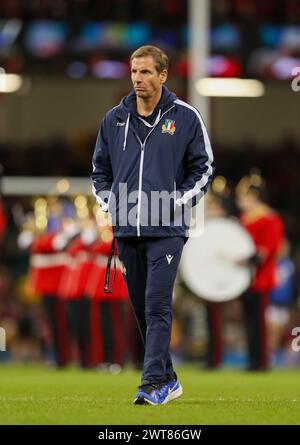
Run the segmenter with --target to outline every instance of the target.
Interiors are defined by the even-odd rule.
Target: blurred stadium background
[[[100,120],[130,89],[129,56],[134,49],[147,43],[159,46],[169,54],[171,63],[168,85],[181,99],[189,101],[200,108],[208,125],[217,166],[217,174],[225,177],[232,191],[240,178],[254,168],[259,169],[266,182],[272,207],[281,213],[290,247],[293,273],[293,287],[283,305],[288,315],[273,350],[272,363],[279,366],[300,366],[300,354],[291,349],[292,329],[300,324],[297,289],[300,277],[300,210],[298,197],[300,192],[300,157],[299,94],[291,88],[296,75],[295,68],[300,66],[300,4],[298,0],[220,0],[216,1],[158,0],[1,0],[0,6],[0,162],[3,167],[2,177],[0,287],[0,325],[6,331],[6,351],[0,352],[0,361],[41,362],[62,366],[74,363],[84,367],[108,368],[113,374],[126,365],[140,366],[142,353],[134,320],[120,276],[114,294],[108,298],[100,290],[111,239],[110,230],[95,229],[95,218],[104,218],[91,195],[90,187],[91,159]],[[174,330],[172,340],[172,351],[177,362],[193,362],[205,365],[208,347],[205,303],[191,292],[179,276],[174,295]],[[239,298],[222,305],[224,346],[222,364],[234,367],[246,367],[245,340]],[[256,97],[236,97],[210,96],[205,86],[196,86],[195,81],[201,77],[254,79],[260,82]],[[53,246],[65,242],[63,253],[68,256],[68,268],[62,265]],[[48,279],[40,275],[40,260],[50,268]],[[65,236],[64,240],[55,238],[58,233]],[[232,214],[238,214],[232,201]]]

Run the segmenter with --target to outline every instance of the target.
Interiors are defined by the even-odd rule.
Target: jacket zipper
[[[174,181],[174,217],[175,219],[176,204],[176,181]]]
[[[141,153],[139,171],[139,181],[138,198],[137,219],[137,236],[141,236],[140,233],[140,219],[141,205],[142,183],[143,170],[144,156],[145,144],[150,135],[154,130],[157,126],[165,114],[169,112],[171,109],[175,107],[175,105],[171,107],[162,114],[161,117],[157,123],[151,130],[150,130],[143,143],[135,132],[134,133],[139,142],[141,146]]]

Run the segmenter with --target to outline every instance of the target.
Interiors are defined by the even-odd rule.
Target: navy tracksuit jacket
[[[160,101],[152,114],[147,117],[139,116],[136,109],[136,96],[134,91],[122,100],[120,104],[108,112],[102,120],[93,157],[93,171],[92,175],[93,191],[99,204],[112,215],[114,235],[117,239],[119,256],[124,266],[124,276],[145,345],[145,353],[142,383],[151,382],[159,383],[174,376],[169,350],[172,319],[171,307],[173,287],[184,243],[188,239],[189,217],[192,208],[205,193],[212,179],[214,168],[212,151],[206,129],[198,111],[178,98],[164,86]],[[156,195],[159,203],[152,197]]]

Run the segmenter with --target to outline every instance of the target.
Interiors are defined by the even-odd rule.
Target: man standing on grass
[[[207,132],[199,112],[194,108],[179,99],[164,86],[168,73],[168,56],[155,46],[143,46],[133,53],[130,61],[133,90],[121,103],[106,114],[102,121],[93,158],[93,191],[103,210],[110,212],[124,276],[145,348],[144,362],[141,383],[134,400],[134,404],[164,404],[179,397],[183,392],[173,368],[169,349],[172,323],[172,291],[184,243],[188,240],[191,209],[206,192],[213,175],[213,156]]]

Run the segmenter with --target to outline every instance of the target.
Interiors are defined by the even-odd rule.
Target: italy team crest
[[[174,120],[166,119],[164,124],[162,126],[162,133],[168,133],[172,135],[174,134],[176,129],[175,126],[175,122]]]

